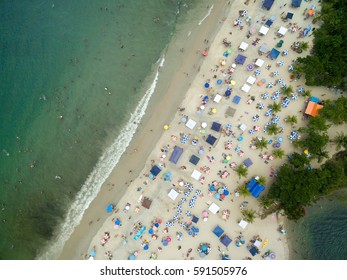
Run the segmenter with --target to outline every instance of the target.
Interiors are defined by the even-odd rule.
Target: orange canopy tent
[[[305,114],[309,115],[314,117],[319,116],[319,112],[318,111],[323,108],[323,105],[318,104],[314,102],[310,101],[308,104],[307,108],[306,106]]]

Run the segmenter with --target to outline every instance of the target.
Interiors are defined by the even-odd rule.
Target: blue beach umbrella
[[[274,71],[273,74],[274,76],[278,76],[279,74],[279,72],[278,71]]]
[[[231,94],[231,90],[229,89],[228,88],[225,92],[225,96],[230,96]]]
[[[210,84],[206,82],[205,85],[204,83],[205,88],[209,88]]]
[[[106,208],[106,210],[108,213],[112,212],[113,208],[113,205],[109,204]]]
[[[258,69],[256,69],[254,73],[256,75],[260,75],[261,71]]]
[[[222,80],[218,79],[217,82],[218,85],[221,85],[222,84]]]
[[[293,71],[294,70],[294,66],[293,65],[289,65],[288,68],[289,71]]]

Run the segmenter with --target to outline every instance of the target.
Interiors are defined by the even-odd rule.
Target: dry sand
[[[324,88],[310,88],[304,85],[304,80],[290,81],[288,67],[299,54],[290,50],[290,45],[297,40],[298,33],[288,31],[284,37],[278,38],[277,31],[281,25],[287,27],[290,22],[304,28],[310,23],[312,19],[304,20],[303,10],[318,2],[303,3],[299,9],[294,9],[287,6],[283,7],[277,1],[270,11],[262,10],[260,1],[246,5],[236,0],[232,5],[218,3],[197,31],[200,35],[190,48],[195,53],[184,54],[185,60],[167,87],[165,96],[158,102],[155,109],[132,144],[122,166],[118,167],[108,180],[102,193],[87,212],[82,222],[66,245],[60,259],[80,258],[83,253],[87,259],[92,247],[96,252],[95,259],[108,259],[107,252],[111,252],[114,259],[125,259],[136,250],[139,254],[137,259],[148,259],[152,253],[156,253],[159,259],[199,259],[198,247],[200,243],[210,243],[212,251],[205,259],[219,259],[223,251],[232,259],[243,259],[251,256],[246,247],[254,236],[259,236],[262,240],[259,254],[252,259],[261,259],[263,254],[268,250],[275,252],[277,259],[289,259],[287,239],[277,231],[280,224],[284,224],[283,217],[273,215],[263,219],[257,218],[243,230],[237,223],[241,218],[240,206],[242,202],[248,201],[247,209],[253,209],[260,213],[259,203],[252,197],[243,198],[235,196],[236,188],[254,176],[264,176],[267,180],[266,186],[271,184],[273,172],[286,161],[286,157],[266,162],[258,155],[262,152],[249,148],[253,137],[264,137],[268,140],[276,141],[278,135],[271,136],[263,132],[264,126],[272,118],[264,116],[268,105],[274,103],[271,98],[263,100],[260,95],[266,92],[271,96],[275,90],[280,89],[280,83],[271,88],[266,88],[266,84],[281,78],[296,89],[301,86],[312,91],[316,97],[333,99],[338,97]],[[305,98],[299,95],[296,100],[291,100],[289,106],[276,114],[280,119],[279,125],[283,127],[281,148],[288,154],[295,150],[288,136],[293,128],[282,120],[289,115],[297,115],[299,121],[296,128],[304,125],[303,111],[306,105]],[[266,36],[261,36],[257,33],[249,36],[249,28],[243,16],[242,30],[231,23],[238,17],[238,11],[248,9],[248,14],[251,18],[251,26],[258,31],[264,18],[266,19],[275,14],[277,18]],[[187,79],[186,74],[190,77],[199,70],[186,93],[181,107],[186,109],[182,112],[177,111],[177,106],[167,106],[175,92],[174,86],[178,81]],[[261,86],[254,84],[249,93],[242,92],[241,87],[254,72],[246,70],[246,66],[258,58],[265,60],[256,82],[265,77],[267,83]],[[96,223],[97,217],[105,216],[105,208],[108,202],[113,201],[115,189],[111,184],[124,185],[124,180],[131,182],[126,192],[117,204],[116,209],[103,224]],[[230,74],[225,74],[239,52],[247,56],[246,64],[237,66],[231,78],[236,82],[230,98],[225,98],[226,84],[218,85],[217,79],[225,80]],[[263,55],[259,57],[258,48],[263,42],[267,43],[271,50],[281,38],[284,42],[281,51],[288,49],[290,53],[286,56],[280,55],[277,60],[271,60]],[[217,199],[208,190],[209,186],[214,180],[228,188],[230,194],[221,201]],[[238,167],[248,157],[254,164],[248,168],[248,178],[239,179],[237,174],[228,165],[233,161]],[[186,210],[200,219],[195,226],[200,229],[197,235],[194,239],[179,223],[190,223],[192,216],[186,216]],[[233,241],[227,249],[212,232],[218,224]],[[210,129],[213,121],[221,123],[224,129],[227,123],[232,125],[233,136],[227,136],[222,132],[215,132]],[[168,161],[175,145],[182,147],[184,152],[176,165]],[[203,165],[210,169],[208,174],[203,172],[204,184],[190,177],[193,169],[200,170]],[[147,178],[152,164],[158,164],[162,170],[155,180]],[[173,226],[168,226],[168,233],[164,232],[165,224],[176,215],[178,205],[181,205],[182,213]],[[155,239],[147,232],[156,218],[163,221],[155,233]],[[133,228],[140,223],[147,228],[139,239],[135,241],[133,237],[136,233]],[[180,120],[185,116],[198,122],[192,131]],[[219,25],[219,30],[214,40],[208,43],[204,42],[204,38],[210,38],[212,33],[209,27]],[[211,148],[204,140],[209,133],[218,138],[217,143]],[[232,53],[227,57],[222,56],[227,49],[222,43],[224,38],[231,42]],[[294,19],[284,23],[281,19],[281,13],[294,12]],[[149,210],[141,206],[141,200],[147,196],[153,201]],[[212,202],[220,206],[220,213],[213,214],[207,209]],[[172,188],[181,193],[175,201],[168,198],[168,193]],[[247,243],[239,248],[235,246],[235,241],[241,233]],[[210,95],[210,101],[205,105],[205,109],[197,112],[205,95]],[[180,181],[193,185],[194,190],[186,197],[187,188],[179,184]],[[188,161],[192,154],[199,156],[201,161],[195,166]],[[236,109],[235,117],[228,117],[224,114],[229,106]],[[242,52],[237,49],[242,41],[249,44],[248,50]],[[105,232],[110,232],[110,238],[104,246],[100,244]],[[227,8],[231,8],[226,20],[221,20],[221,13]],[[260,131],[252,135],[248,131],[255,125],[260,126]],[[204,59],[200,53],[204,44],[208,49],[208,55]],[[213,102],[213,95],[219,93],[223,96],[219,103]],[[242,98],[238,105],[232,103],[232,98],[237,94]],[[180,140],[181,133],[189,136],[189,140],[183,145]],[[221,178],[217,173],[226,170],[231,174],[226,178]],[[193,196],[197,196],[194,208],[189,208],[189,201]],[[226,221],[221,214],[223,210],[230,210],[230,216]],[[224,143],[229,140],[233,142],[231,150],[225,150]],[[201,133],[201,122],[207,122],[206,134]],[[162,239],[169,236],[171,240],[166,248],[162,243]],[[228,164],[224,163],[223,153],[232,156]],[[118,218],[123,225],[116,229],[113,222]],[[248,126],[244,133],[237,127],[242,123]],[[208,211],[209,218],[203,222],[202,211]],[[266,105],[262,111],[257,108],[258,101]],[[242,157],[234,150],[238,146],[244,152]],[[274,148],[269,144],[266,151],[270,156]],[[250,104],[246,103],[250,96],[255,96],[255,101]],[[169,170],[171,181],[164,181],[165,175]],[[198,155],[198,149],[201,145],[204,149],[204,154]],[[227,60],[225,67],[218,64],[221,59]],[[208,90],[203,86],[209,79],[211,86]],[[190,144],[194,137],[199,141],[196,146]],[[259,114],[259,122],[253,122],[252,117]],[[272,77],[272,71],[279,71],[279,77]],[[162,133],[164,124],[169,124],[169,129]],[[309,41],[313,37],[305,37],[298,40]],[[122,211],[128,202],[130,206],[128,211]],[[278,66],[276,61],[284,61],[284,66]],[[259,37],[259,43],[255,46],[251,44]],[[215,157],[215,163],[211,163],[208,157]],[[239,135],[244,136],[242,141],[236,140]],[[162,135],[158,141],[158,127]],[[211,114],[212,108],[216,109],[217,113]],[[142,249],[147,243],[149,250]],[[181,233],[182,237],[177,239],[177,233]],[[183,196],[188,201],[181,203]],[[208,30],[202,37],[200,32]],[[168,145],[168,152],[162,151]],[[196,60],[192,68],[191,60]],[[266,65],[271,65],[271,69],[266,69]],[[180,166],[185,166],[187,170],[182,170]],[[172,140],[173,134],[178,140]],[[197,189],[201,194],[194,194]]]

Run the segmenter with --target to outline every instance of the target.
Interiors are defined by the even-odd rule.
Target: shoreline
[[[160,75],[157,87],[152,97],[149,105],[139,127],[126,151],[122,156],[118,164],[104,183],[100,191],[96,197],[85,212],[81,222],[75,229],[73,233],[64,245],[63,250],[57,259],[81,259],[81,254],[87,250],[90,241],[97,231],[100,226],[108,217],[105,213],[105,208],[108,203],[117,204],[122,198],[128,187],[129,181],[135,179],[142,169],[147,158],[161,135],[163,125],[170,122],[182,100],[173,96],[182,97],[196,74],[196,68],[191,66],[202,62],[202,56],[193,53],[187,55],[187,51],[180,53],[177,48],[177,35],[172,39],[166,51],[168,55],[164,67],[160,71]],[[201,47],[202,44],[192,39],[198,36],[208,38],[217,30],[211,27],[205,29],[203,34],[195,30],[185,44],[187,45],[186,50],[190,49],[194,50]],[[170,52],[181,54],[180,60],[182,65],[176,66],[180,71],[176,73],[174,78],[170,77],[170,85],[164,85],[162,81],[169,78],[164,76],[167,71],[166,76],[173,74],[175,69],[168,69],[170,56]],[[226,3],[216,2],[211,15],[204,20],[203,25],[213,19],[225,15],[224,7]],[[181,90],[175,86],[175,82],[181,81],[184,73],[189,73],[188,82],[181,85]],[[174,104],[178,106],[170,106],[170,110],[164,110],[167,100],[171,100],[170,105]],[[130,168],[132,176],[128,178]],[[159,94],[160,91],[164,92],[163,96]],[[158,116],[162,123],[158,123]],[[127,187],[122,189],[123,185]],[[214,24],[218,26],[218,22]],[[137,158],[141,158],[140,162]]]

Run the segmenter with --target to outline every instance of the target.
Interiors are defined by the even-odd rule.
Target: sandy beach
[[[314,5],[319,9],[318,1],[303,2],[300,8],[290,8],[291,1],[276,1],[270,11],[263,9],[260,1],[250,1],[247,5],[240,1],[218,1],[205,10],[211,14],[188,35],[184,46],[174,41],[166,52],[176,55],[180,61],[178,69],[169,69],[165,66],[160,71],[163,78],[170,82],[157,86],[163,95],[155,97],[139,131],[119,164],[105,183],[101,192],[85,213],[82,221],[63,248],[60,259],[124,259],[132,258],[141,259],[220,259],[224,256],[231,259],[289,259],[288,239],[277,229],[286,222],[283,216],[273,214],[264,219],[260,219],[261,210],[258,200],[252,196],[245,197],[238,195],[237,188],[259,175],[266,178],[265,187],[270,185],[276,174],[276,169],[287,160],[286,156],[294,151],[292,135],[295,130],[305,124],[304,112],[308,101],[300,93],[300,88],[312,91],[312,95],[321,99],[339,97],[327,89],[304,86],[304,78],[297,80],[290,79],[289,67],[298,56],[306,56],[309,52],[298,54],[290,48],[294,41],[307,41],[311,47],[312,33],[299,39],[300,34],[309,24],[315,28],[311,18],[306,18],[306,11]],[[241,209],[252,209],[258,214],[253,223],[243,224]],[[279,92],[283,84],[292,85],[295,91],[287,101]],[[264,137],[270,144],[262,152],[253,146],[256,137]],[[275,121],[282,130],[278,135],[269,135],[266,131],[266,125]],[[240,179],[234,168],[244,164],[248,165],[248,176]],[[272,157],[276,142],[286,152],[282,159]],[[275,101],[282,105],[280,112],[267,114],[268,108]],[[273,23],[266,34],[262,35],[258,32],[273,15]],[[285,117],[297,115],[298,123],[293,127],[285,122]],[[281,52],[276,59],[269,58],[268,53],[274,47]],[[238,55],[246,56],[246,61],[233,66]],[[176,160],[172,155],[175,145],[181,153]],[[259,47],[265,43],[270,48],[264,53],[259,52]],[[115,208],[106,214],[106,206],[111,203]],[[278,34],[281,27],[287,29],[283,37]],[[294,14],[292,19],[284,19],[289,11]],[[219,236],[218,229],[225,231]],[[282,46],[277,45],[283,39]]]

